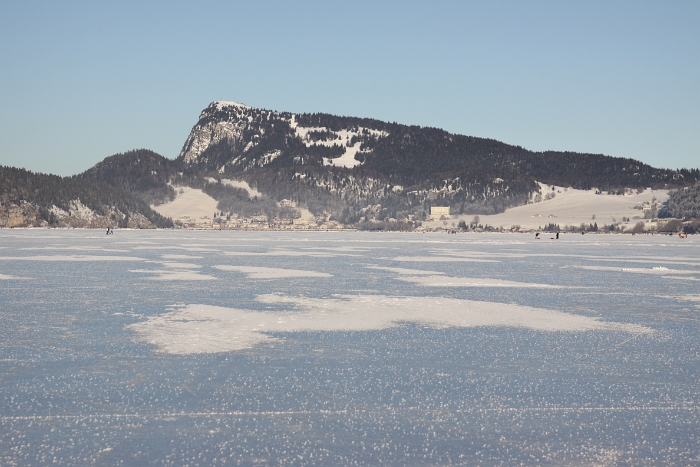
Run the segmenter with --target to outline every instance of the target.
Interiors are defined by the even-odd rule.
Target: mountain
[[[65,177],[31,172],[23,169],[0,166],[0,227],[49,226],[106,228],[108,226],[141,228],[172,227],[172,220],[163,217],[151,209],[147,203],[131,194],[104,182],[73,177]]]
[[[460,213],[497,213],[510,206],[526,203],[540,187],[536,182],[585,189],[594,187],[607,191],[649,187],[658,188],[688,185],[700,180],[700,171],[658,169],[632,159],[568,152],[535,152],[490,139],[453,134],[440,129],[405,125],[364,118],[344,117],[327,114],[297,114],[260,109],[233,102],[216,101],[210,104],[201,114],[177,159],[181,167],[204,173],[217,173],[222,177],[244,179],[260,191],[276,199],[288,198],[304,204],[316,205],[317,210],[343,211],[345,220],[358,220],[362,209],[377,204],[390,208],[385,213],[389,217],[422,211],[431,205],[448,205]]]
[[[448,133],[440,129],[325,114],[298,114],[260,109],[233,102],[216,101],[203,110],[175,161],[143,148],[110,156],[79,175],[65,178],[9,168],[0,169],[0,225],[38,225],[105,226],[111,223],[145,227],[168,227],[173,223],[149,208],[175,199],[179,185],[199,188],[219,201],[217,210],[243,215],[275,217],[281,212],[278,202],[286,198],[317,215],[346,224],[369,225],[367,221],[424,220],[432,206],[449,206],[453,214],[492,214],[542,198],[540,186],[553,185],[586,189],[594,188],[620,194],[631,188],[680,189],[700,182],[700,170],[661,170],[632,159],[568,152],[535,152],[495,140]],[[677,192],[675,205],[669,200],[667,216],[694,203],[695,190]],[[247,182],[253,192],[225,179]],[[298,211],[287,209],[285,216],[297,216]]]

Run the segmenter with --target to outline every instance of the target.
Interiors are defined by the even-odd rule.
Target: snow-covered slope
[[[182,219],[186,217],[195,220],[207,218],[212,219],[217,209],[217,201],[213,198],[205,193],[200,189],[195,189],[187,187],[179,187],[177,197],[171,202],[150,207],[161,215],[175,219]]]
[[[500,214],[479,216],[479,223],[507,229],[517,225],[522,229],[539,229],[552,223],[561,227],[595,223],[601,227],[606,224],[611,225],[618,222],[625,227],[630,227],[644,218],[643,210],[639,208],[645,203],[651,203],[654,199],[659,205],[668,199],[668,191],[647,189],[641,193],[629,192],[624,195],[597,194],[598,190],[578,190],[570,188],[545,186],[541,184],[541,201],[536,201],[526,205],[511,208]],[[470,224],[474,215],[452,216],[447,222],[449,226],[462,220]],[[444,221],[425,222],[425,227],[444,227]]]

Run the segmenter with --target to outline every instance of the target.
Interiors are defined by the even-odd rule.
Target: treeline
[[[700,181],[693,186],[681,189],[671,191],[669,198],[666,204],[659,213],[659,217],[690,218],[700,218]]]
[[[106,216],[113,207],[126,215],[139,213],[146,217],[150,222],[158,227],[173,227],[172,220],[164,217],[154,211],[142,200],[124,191],[103,182],[70,177],[62,177],[48,174],[36,173],[23,169],[11,167],[0,166],[0,202],[4,205],[9,203],[18,204],[25,201],[39,207],[42,215],[49,219],[48,210],[55,206],[68,212],[71,200],[79,200],[84,205],[100,215]]]

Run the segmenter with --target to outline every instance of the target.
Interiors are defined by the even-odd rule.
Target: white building
[[[431,209],[431,217],[436,220],[438,220],[442,217],[449,218],[450,212],[450,207],[432,206]]]

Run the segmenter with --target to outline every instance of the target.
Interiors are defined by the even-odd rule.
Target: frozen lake
[[[160,231],[118,231],[109,237],[99,230],[0,230],[0,465],[521,465],[687,465],[700,463],[700,238],[670,236],[564,235],[557,241],[526,234],[434,234]]]

